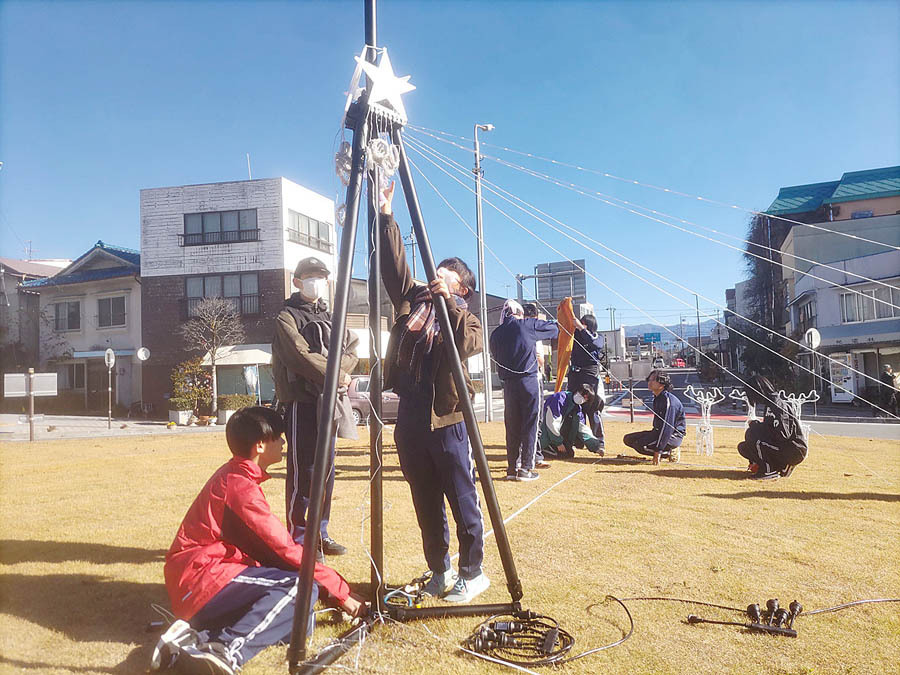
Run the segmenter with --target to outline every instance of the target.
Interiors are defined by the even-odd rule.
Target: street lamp
[[[480,161],[480,145],[478,137],[479,130],[487,132],[494,130],[493,124],[474,124],[475,175],[476,189],[477,248],[478,266],[478,280],[480,303],[480,318],[484,335],[487,339],[488,325],[487,298],[485,280],[483,230],[482,219],[482,198],[481,183],[482,171]],[[483,352],[483,375],[485,402],[485,422],[493,421],[492,402],[492,388],[489,350],[485,348]]]

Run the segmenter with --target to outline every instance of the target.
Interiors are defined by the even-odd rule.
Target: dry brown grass
[[[584,453],[574,462],[557,462],[534,483],[496,483],[503,511],[508,515],[573,471],[581,470],[512,521],[508,527],[528,607],[556,617],[576,638],[575,651],[616,640],[628,625],[621,609],[607,602],[589,615],[584,608],[608,594],[677,596],[739,606],[777,596],[784,605],[797,598],[810,610],[861,598],[900,597],[899,456],[896,442],[815,437],[810,457],[790,479],[760,484],[743,479],[737,452],[738,430],[716,429],[716,456],[698,458],[688,437],[680,465],[600,461]],[[222,434],[3,444],[2,451],[2,602],[0,618],[0,673],[141,673],[156,636],[143,630],[153,617],[148,603],[168,604],[162,582],[163,555],[190,501],[208,476],[227,456]],[[750,634],[731,627],[685,625],[690,611],[711,618],[732,618],[727,612],[671,603],[630,601],[637,628],[625,645],[564,667],[571,673],[894,673],[900,656],[900,608],[893,604],[871,605],[796,621],[801,636],[795,640]],[[456,619],[381,628],[340,662],[364,672],[456,673],[500,672],[503,668],[474,660],[454,649],[477,620]],[[331,561],[352,583],[369,580],[368,562],[360,539],[368,481],[368,455],[364,444],[341,444],[331,534],[353,548],[350,555]],[[387,579],[395,584],[419,575],[425,565],[407,488],[390,449],[385,468]],[[487,540],[485,568],[494,583],[483,600],[498,603],[508,598],[494,539]],[[505,473],[502,422],[483,427],[495,478]],[[269,649],[248,665],[246,675],[286,673],[283,649]],[[264,488],[278,514],[283,503],[283,463]],[[608,423],[608,458],[625,451],[619,440],[630,425]],[[320,625],[314,645],[320,646],[344,626]]]

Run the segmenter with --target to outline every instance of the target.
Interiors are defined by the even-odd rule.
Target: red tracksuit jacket
[[[217,592],[248,567],[264,566],[293,571],[299,570],[303,548],[293,541],[285,527],[271,511],[260,486],[269,477],[256,463],[244,458],[234,457],[214,473],[190,507],[167,554],[164,570],[166,586],[174,613],[180,618],[188,620],[202,608]],[[333,600],[341,604],[349,597],[350,589],[346,581],[332,568],[316,563],[314,578]]]

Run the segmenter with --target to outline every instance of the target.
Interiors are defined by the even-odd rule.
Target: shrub
[[[174,396],[169,399],[169,406],[170,410],[179,411],[194,411],[195,400],[187,397],[179,396]]]
[[[197,410],[204,406],[208,406],[212,400],[212,389],[211,374],[202,368],[202,361],[199,357],[179,363],[170,374],[173,386],[172,395],[170,399],[170,409],[179,410]],[[172,407],[175,405],[187,407]]]
[[[231,394],[229,395],[223,395],[218,398],[217,408],[221,410],[238,410],[245,407],[256,405],[257,399],[255,395],[245,394]]]

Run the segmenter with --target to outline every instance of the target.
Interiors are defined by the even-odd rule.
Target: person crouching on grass
[[[191,505],[166,556],[164,571],[166,587],[176,620],[161,638],[153,653],[151,671],[160,670],[176,665],[181,673],[211,673],[217,675],[231,675],[265,647],[290,640],[297,582],[303,550],[272,512],[259,485],[269,477],[265,469],[282,460],[283,418],[274,410],[261,407],[247,407],[233,413],[226,426],[226,440],[233,457],[213,474]],[[316,562],[312,598],[313,605],[321,592],[325,602],[357,617],[367,612],[367,605],[352,593],[348,584],[335,570]]]
[[[427,286],[414,282],[406,260],[402,235],[391,213],[393,183],[384,193],[379,221],[383,282],[398,317],[392,329],[384,365],[384,386],[392,388],[400,397],[394,436],[402,473],[409,485],[431,578],[423,588],[425,594],[458,603],[469,602],[488,588],[490,581],[482,570],[484,542],[482,516],[475,484],[475,469],[462,412],[461,397],[475,394],[465,366],[466,360],[482,351],[482,327],[477,317],[467,310],[466,300],[475,290],[474,274],[460,258],[447,258],[438,265],[436,278]],[[468,390],[458,393],[443,343],[443,339],[454,339],[462,362]],[[458,576],[452,571],[449,554],[449,531],[444,502],[445,495],[451,505],[460,549]],[[436,317],[433,295],[445,298],[453,336],[443,335]]]
[[[583,410],[591,408],[596,392],[589,384],[582,383],[575,392],[565,390],[549,395],[544,400],[540,425],[538,444],[542,455],[548,458],[574,458],[574,448],[587,448],[589,452],[604,456],[602,442],[594,436],[589,421]]]
[[[672,451],[681,445],[685,435],[686,425],[683,405],[671,391],[671,377],[662,370],[652,370],[646,380],[650,390],[654,396],[653,405],[654,420],[651,430],[626,434],[623,439],[623,443],[643,455],[653,456],[653,464],[659,464],[660,458],[672,459]]]

